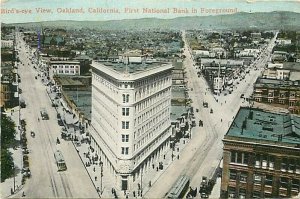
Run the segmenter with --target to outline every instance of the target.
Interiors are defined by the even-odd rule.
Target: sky
[[[261,12],[284,11],[291,11],[300,13],[300,0],[233,0],[149,0],[70,0],[1,0],[1,22],[6,23],[17,23],[42,21],[65,20],[71,20],[84,21],[88,20],[93,21],[100,21],[126,19],[145,18],[153,17],[158,18],[172,18],[186,16],[194,16],[215,15],[215,9],[221,9],[219,14],[233,14],[230,12]],[[168,13],[144,13],[143,8],[165,9],[169,9]],[[113,9],[118,10],[118,13],[93,13],[92,10],[97,8],[99,12],[102,9]],[[65,9],[81,9],[82,13],[61,13]],[[38,13],[37,8],[49,9],[50,13]],[[188,12],[177,12],[180,9]],[[197,12],[192,13],[192,9]],[[124,11],[127,7],[127,12]],[[18,9],[19,13],[16,13]]]

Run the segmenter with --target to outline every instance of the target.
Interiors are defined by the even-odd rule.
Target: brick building
[[[253,97],[255,101],[263,103],[276,104],[278,104],[288,109],[291,113],[300,114],[300,82],[298,81],[287,81],[275,79],[258,78],[254,85],[254,90]]]
[[[287,114],[266,112],[260,109],[253,109],[244,107],[240,109],[236,116],[223,140],[224,145],[223,154],[223,168],[221,190],[221,198],[260,198],[299,197],[300,181],[300,117],[296,117],[295,115]]]

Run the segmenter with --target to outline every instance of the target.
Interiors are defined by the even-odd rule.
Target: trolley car
[[[58,171],[63,171],[67,170],[67,166],[66,166],[64,158],[60,150],[57,150],[54,154],[55,159],[58,169]]]
[[[168,194],[167,194],[166,198],[175,198],[173,199],[183,198],[187,191],[189,187],[190,182],[190,178],[189,177],[185,175],[181,175],[177,181],[172,187]]]

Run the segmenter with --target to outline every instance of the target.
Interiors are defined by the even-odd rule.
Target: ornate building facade
[[[95,150],[103,159],[104,164],[110,168],[112,179],[117,189],[122,190],[131,190],[134,182],[155,163],[161,153],[169,147],[169,142],[171,131],[170,111],[171,103],[172,65],[168,64],[155,63],[151,64],[139,63],[140,64],[126,62],[116,63],[108,63],[92,62],[92,120],[91,124],[92,128],[91,133],[92,139],[91,144]]]

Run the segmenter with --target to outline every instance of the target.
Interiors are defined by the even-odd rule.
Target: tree
[[[6,148],[8,148],[15,140],[16,131],[15,128],[15,123],[10,119],[12,118],[8,118],[6,115],[2,114],[1,129],[1,149]]]
[[[1,148],[1,182],[5,181],[7,178],[11,177],[14,173],[14,166],[13,159],[10,152],[6,149],[3,149],[1,145],[2,150]]]

